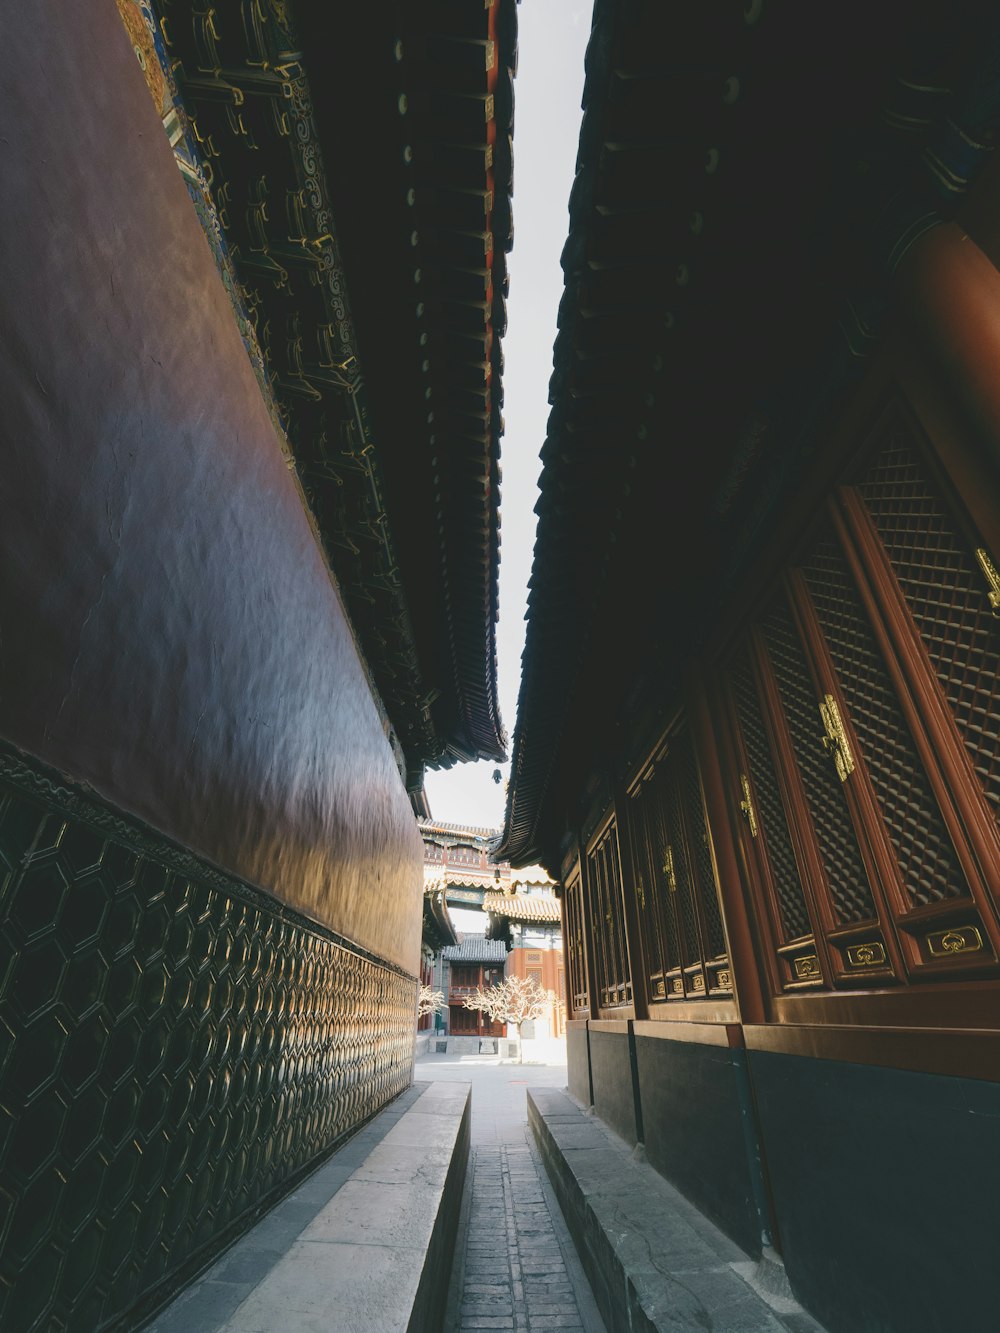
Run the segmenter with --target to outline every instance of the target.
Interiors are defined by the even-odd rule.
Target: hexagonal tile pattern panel
[[[415,981],[89,799],[56,784],[19,758],[0,752],[0,959],[0,1031],[7,1036],[0,1109],[0,1328],[98,1327],[123,1321],[180,1284],[318,1158],[410,1083]]]

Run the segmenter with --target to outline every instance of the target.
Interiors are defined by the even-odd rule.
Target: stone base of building
[[[993,1235],[989,1202],[1000,1187],[1000,1154],[996,1131],[1000,1109],[1000,1084],[954,1077],[729,1045],[725,1027],[631,1020],[619,1023],[574,1021],[569,1026],[569,1088],[580,1104],[608,1127],[746,1253],[767,1282],[767,1257],[778,1252],[795,1298],[833,1333],[949,1333],[952,1328],[987,1328],[995,1321],[990,1245]],[[914,1268],[912,1256],[923,1251],[931,1218],[961,1219],[961,1226],[945,1227],[934,1240],[937,1261]],[[941,1144],[947,1144],[947,1170],[931,1168],[943,1161]],[[572,1111],[585,1124],[583,1109]]]
[[[498,1055],[498,1044],[502,1045],[504,1039],[495,1037],[482,1037],[474,1035],[460,1035],[438,1034],[430,1040],[429,1053],[456,1055]]]
[[[779,1259],[770,1252],[762,1262],[752,1259],[620,1140],[566,1095],[553,1090],[528,1089],[529,1124],[609,1333],[657,1333],[675,1329],[738,1328],[746,1333],[823,1333],[791,1295]]]

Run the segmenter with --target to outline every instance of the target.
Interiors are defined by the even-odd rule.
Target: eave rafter
[[[420,291],[370,295],[364,282],[348,288],[370,260],[338,197],[360,195],[341,145],[343,118],[327,97],[330,68],[344,42],[345,17],[305,0],[227,0],[197,8],[188,0],[125,0],[143,12],[175,96],[176,140],[188,139],[192,195],[221,257],[248,350],[344,597],[364,656],[401,747],[410,786],[418,789],[424,767],[478,756],[503,757],[505,740],[496,701],[495,625],[497,601],[501,335],[504,327],[505,252],[510,242],[510,136],[517,21],[511,0],[494,0],[473,20],[467,7],[443,4],[424,17],[380,8],[377,22],[398,38],[351,51],[358,78],[392,100],[351,131],[373,158],[393,162],[382,181],[396,202],[371,224],[396,228],[387,262],[420,274]],[[405,304],[410,345],[401,359],[386,353],[358,324],[398,323]],[[414,492],[399,484],[399,456],[418,445],[423,484]],[[428,596],[421,566],[438,567]],[[420,322],[433,309],[441,323]]]

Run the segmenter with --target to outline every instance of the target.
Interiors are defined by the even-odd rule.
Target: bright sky
[[[513,736],[524,634],[524,617],[534,541],[539,452],[544,441],[549,409],[547,398],[558,305],[564,286],[559,257],[568,232],[567,206],[575,168],[586,47],[593,8],[588,0],[522,0],[518,6],[519,56],[515,85],[514,182],[513,197],[515,244],[509,259],[510,279],[503,387],[506,430],[502,443],[500,618],[498,626],[499,697],[502,716],[509,736]],[[504,785],[492,782],[494,763],[479,763],[426,774],[426,790],[434,819],[499,828],[504,820]],[[502,765],[504,780],[510,770]]]

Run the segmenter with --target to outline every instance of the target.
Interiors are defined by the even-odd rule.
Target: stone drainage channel
[[[417,1064],[418,1079],[452,1078],[473,1082],[470,1158],[445,1323],[445,1333],[478,1333],[482,1330],[504,1330],[525,1333],[560,1330],[564,1333],[604,1333],[605,1328],[526,1125],[525,1086],[564,1086],[565,1068],[499,1065],[495,1059],[428,1057]]]

